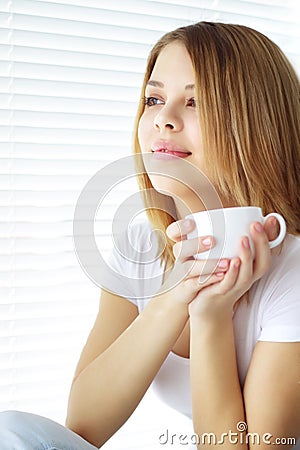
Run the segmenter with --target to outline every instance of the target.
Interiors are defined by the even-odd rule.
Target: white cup
[[[207,259],[232,258],[238,256],[239,252],[239,244],[241,236],[248,236],[252,252],[254,256],[254,247],[250,235],[250,224],[253,222],[259,222],[263,225],[269,217],[275,217],[278,221],[280,225],[280,232],[276,239],[269,242],[270,249],[278,246],[283,240],[286,234],[286,224],[284,219],[280,214],[273,212],[264,217],[261,208],[251,206],[249,207],[236,207],[202,211],[186,216],[186,219],[193,219],[196,225],[195,229],[187,235],[187,239],[209,235],[212,235],[215,239],[215,246],[207,251],[194,255],[195,259]]]

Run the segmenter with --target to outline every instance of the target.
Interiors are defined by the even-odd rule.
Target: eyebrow
[[[148,80],[147,85],[148,86],[152,86],[162,88],[164,87],[164,84],[162,82],[153,80]],[[190,90],[195,88],[195,85],[193,84],[188,84],[185,86],[185,90]]]

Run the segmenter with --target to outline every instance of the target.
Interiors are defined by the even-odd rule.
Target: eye
[[[149,97],[145,97],[144,100],[144,104],[149,107],[156,105],[164,104],[163,103],[163,101],[155,97],[151,96]]]
[[[189,106],[195,108],[196,106],[196,101],[194,97],[193,97],[189,99],[187,99],[187,106]]]

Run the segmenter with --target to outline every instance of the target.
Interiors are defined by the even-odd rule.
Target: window
[[[259,2],[240,0],[185,0],[85,0],[0,0],[0,105],[0,199],[0,293],[1,297],[0,308],[0,409],[20,409],[43,415],[64,422],[68,392],[75,366],[98,308],[99,290],[82,271],[74,251],[72,233],[74,208],[80,192],[95,172],[114,160],[131,153],[131,137],[134,117],[147,54],[154,42],[168,30],[200,20],[224,21],[246,24],[263,32],[280,45],[300,73],[299,5],[297,1],[265,0]],[[103,243],[109,237],[111,219],[120,198],[112,191],[103,213],[103,226],[100,231]],[[129,193],[136,187],[130,186],[124,190]]]

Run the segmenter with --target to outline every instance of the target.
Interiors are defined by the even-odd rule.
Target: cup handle
[[[269,241],[269,247],[272,248],[273,248],[279,245],[283,240],[286,234],[286,224],[284,219],[280,214],[276,213],[271,213],[269,214],[263,218],[263,223],[265,223],[268,218],[273,216],[274,217],[277,219],[280,225],[280,230],[279,234],[275,240]]]

